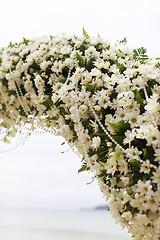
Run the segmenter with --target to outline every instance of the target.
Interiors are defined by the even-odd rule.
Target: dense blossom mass
[[[125,39],[112,45],[100,37],[89,37],[84,29],[84,36],[71,36],[64,34],[32,40],[25,39],[20,43],[11,43],[8,47],[0,49],[0,127],[1,141],[8,143],[18,134],[23,135],[23,128],[29,134],[38,128],[61,135],[82,157],[82,168],[78,171],[89,170],[94,172],[106,200],[110,199],[110,207],[112,215],[123,227],[127,227],[134,239],[160,239],[160,64],[147,58],[144,47],[134,51],[127,47]]]

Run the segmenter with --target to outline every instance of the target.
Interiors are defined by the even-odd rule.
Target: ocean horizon
[[[90,209],[72,210],[64,210],[42,209],[13,208],[0,208],[0,239],[3,240],[83,240],[127,240],[131,239],[130,235],[118,225],[114,222],[108,210],[94,210]]]

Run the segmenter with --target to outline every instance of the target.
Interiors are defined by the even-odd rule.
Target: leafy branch
[[[155,68],[159,68],[160,70],[160,62],[159,62],[155,64]]]
[[[87,62],[87,59],[82,57],[78,52],[76,52],[76,56],[78,61],[79,61],[79,65],[80,67],[84,67],[89,71],[91,71],[92,67],[93,69],[94,63],[93,65],[94,58],[90,58]]]
[[[127,42],[127,38],[125,36],[125,38],[119,41],[119,43],[124,44],[128,43]]]
[[[143,62],[149,59],[149,58],[147,54],[145,53],[147,52],[146,48],[140,47],[142,48],[134,49],[133,52],[134,53],[133,58],[136,60],[140,60],[142,64],[143,63],[145,63]]]
[[[85,29],[84,28],[83,26],[83,35],[85,38],[85,40],[89,38],[89,36]]]

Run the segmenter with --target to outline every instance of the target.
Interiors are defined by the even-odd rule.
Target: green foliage
[[[143,159],[145,160],[149,159],[150,161],[154,161],[154,155],[155,153],[152,147],[153,146],[146,146],[146,147],[142,149],[143,153]]]
[[[34,63],[30,65],[29,70],[30,68],[36,70],[34,71],[40,70],[41,70],[41,69],[38,63],[34,62]]]
[[[56,81],[54,82],[58,82],[64,84],[66,81],[66,79],[62,78],[60,79],[59,79]]]
[[[2,73],[8,73],[10,71],[6,70],[0,70]]]
[[[9,96],[13,95],[16,96],[16,91],[14,90],[5,89],[5,92],[8,93],[8,97]]]
[[[126,70],[126,67],[122,64],[118,63],[120,62],[115,62],[115,63],[119,69],[121,74],[122,73]]]
[[[98,85],[92,85],[94,84],[90,85],[86,85],[88,84],[84,85],[88,91],[93,92],[96,90],[101,90],[103,88],[96,86]]]
[[[80,169],[79,168],[78,173],[86,171],[89,171],[90,169],[91,168],[87,167],[87,163],[84,163]]]
[[[9,47],[12,48],[14,47],[14,45],[11,41],[8,46],[9,49]]]
[[[159,68],[160,70],[160,62],[159,62],[155,64],[155,68]]]
[[[140,167],[140,165],[141,165],[139,161],[135,159],[130,159],[129,163],[130,163],[133,168],[135,168],[135,169]]]
[[[147,54],[145,53],[147,52],[146,48],[140,47],[142,48],[134,49],[133,52],[134,53],[133,58],[136,60],[140,60],[141,62],[142,63],[143,63],[147,60],[149,59]]]
[[[118,94],[116,91],[113,91],[110,96],[109,96],[111,101],[113,101],[113,99],[116,99]]]
[[[48,98],[44,101],[41,103],[40,104],[44,105],[46,107],[46,111],[50,108],[53,103],[52,102],[51,98],[50,97]]]
[[[57,115],[51,118],[49,119],[52,120],[57,121],[59,119],[59,115]]]
[[[29,41],[28,39],[23,38],[23,43],[26,45],[28,45]]]
[[[50,35],[50,37],[51,41],[52,41],[54,37]]]
[[[8,80],[5,78],[1,79],[0,78],[0,82],[1,82],[3,86],[8,87]]]
[[[111,59],[109,60],[111,65],[116,64],[117,68],[118,67],[120,71],[120,73],[122,73],[126,70],[126,66],[125,68],[124,64],[120,63],[117,61]]]
[[[124,133],[123,136],[118,135],[114,135],[112,136],[114,140],[124,148],[125,148],[125,145],[123,143],[124,137],[125,139]],[[125,132],[125,131],[124,130],[124,132]]]
[[[89,36],[85,29],[84,28],[83,26],[83,35],[85,38],[86,39],[90,38],[89,37]]]
[[[119,43],[126,44],[127,42],[127,38],[125,36],[125,38],[119,41]]]
[[[76,53],[76,57],[79,62],[79,64],[80,66],[84,66],[85,62],[84,58],[77,52]]]
[[[20,116],[24,116],[27,117],[27,116],[22,106],[19,106],[19,110]]]
[[[109,124],[112,128],[117,136],[123,136],[126,131],[131,129],[130,126],[130,124],[129,123],[124,121],[125,120],[122,120],[116,123],[107,122],[109,123]]]
[[[136,89],[134,90],[133,91],[135,96],[135,100],[138,101],[136,102],[142,105],[144,104],[144,100],[141,96],[140,92]]]
[[[89,70],[87,71],[92,71],[90,70],[94,67],[93,60],[94,62],[94,58],[91,57],[87,62],[87,59],[83,57],[77,52],[76,51],[76,55],[78,62],[79,60],[79,66],[81,67],[85,67],[85,69]]]
[[[85,66],[88,71],[91,71],[92,67],[93,69],[94,63],[93,65],[94,58],[90,58],[87,63],[87,59],[86,62]]]
[[[97,176],[93,176],[91,182],[88,182],[87,185],[91,184],[95,181],[96,177]]]

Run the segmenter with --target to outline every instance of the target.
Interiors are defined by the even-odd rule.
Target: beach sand
[[[0,209],[0,239],[3,240],[130,240],[131,238],[127,231],[122,230],[120,226],[115,224],[114,220],[110,216],[109,212],[103,210],[99,211],[73,211],[51,210],[12,209]]]

